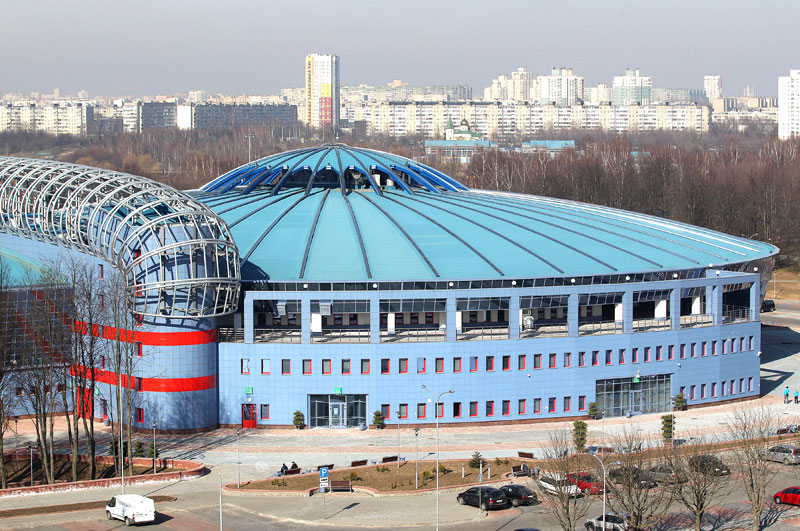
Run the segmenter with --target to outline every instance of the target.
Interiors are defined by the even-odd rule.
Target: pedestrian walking
[[[787,385],[784,390],[784,402],[785,404],[789,403],[789,388]]]
[[[797,388],[794,393],[794,403],[796,404],[800,403],[800,393],[799,395]]]

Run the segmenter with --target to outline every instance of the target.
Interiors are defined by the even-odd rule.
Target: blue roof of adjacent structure
[[[522,142],[522,147],[537,147],[549,150],[575,149],[575,140],[530,140],[532,141]]]
[[[679,270],[734,264],[767,257],[778,252],[774,246],[656,217],[611,208],[545,197],[470,189],[425,164],[387,153],[341,145],[327,145],[269,156],[235,169],[192,194],[227,221],[242,258],[242,280],[302,281],[359,281],[562,277]]]
[[[491,142],[487,140],[425,140],[424,145],[426,147],[479,147],[484,148],[495,147],[499,144],[495,142]]]
[[[0,247],[0,257],[6,270],[7,277],[6,281],[8,286],[15,287],[22,286],[36,281],[40,272],[44,268],[42,264],[18,253],[4,247]]]

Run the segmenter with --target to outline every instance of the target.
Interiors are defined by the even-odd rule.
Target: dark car
[[[790,434],[797,433],[798,431],[798,426],[796,425],[787,425],[778,429],[777,432],[778,435],[786,434]]]
[[[503,491],[496,488],[484,486],[473,487],[457,495],[457,500],[460,505],[468,504],[479,508],[484,511],[491,509],[501,509],[507,506],[507,499]]]
[[[521,505],[532,505],[538,501],[536,494],[529,488],[523,485],[513,484],[500,486],[500,489],[505,495],[508,502],[515,507]]]
[[[688,464],[692,471],[718,476],[729,475],[730,473],[730,468],[719,459],[710,455],[700,455],[690,458]]]
[[[776,311],[775,301],[768,299],[766,299],[762,302],[760,311],[763,313],[764,312],[772,312]]]
[[[679,471],[676,472],[672,467],[664,465],[659,465],[651,468],[649,471],[649,476],[655,481],[660,484],[672,484],[683,483],[687,481],[687,477]]]
[[[641,488],[651,488],[656,486],[656,482],[654,480],[649,474],[634,466],[623,466],[611,470],[608,475],[609,477],[615,484],[628,485]]]
[[[800,486],[794,486],[782,490],[776,493],[773,497],[775,503],[779,504],[786,503],[784,504],[800,505]]]
[[[568,481],[578,486],[582,493],[597,494],[601,494],[604,490],[604,486],[603,482],[591,474],[586,472],[576,473],[568,474],[567,477]]]

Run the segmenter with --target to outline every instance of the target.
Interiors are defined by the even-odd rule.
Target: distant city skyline
[[[758,95],[777,95],[777,77],[799,66],[793,24],[800,16],[800,2],[779,0],[757,5],[742,0],[672,1],[666,10],[663,3],[650,0],[621,0],[601,3],[584,0],[513,2],[444,1],[433,3],[411,0],[402,7],[364,1],[284,3],[278,8],[237,0],[225,3],[178,0],[165,4],[150,0],[109,3],[98,0],[88,0],[80,8],[54,1],[8,2],[3,7],[4,19],[28,22],[6,25],[0,37],[0,92],[47,93],[57,86],[64,95],[86,90],[93,96],[157,95],[199,90],[228,94],[271,94],[283,88],[304,86],[303,59],[310,53],[329,53],[341,56],[341,85],[371,84],[382,85],[399,78],[413,85],[469,84],[477,95],[498,75],[525,65],[533,74],[547,74],[553,66],[569,66],[590,85],[609,82],[627,68],[639,68],[658,88],[703,87],[704,75],[721,75],[724,95],[737,96],[750,84]]]

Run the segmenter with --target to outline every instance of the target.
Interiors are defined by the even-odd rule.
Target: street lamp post
[[[418,448],[418,440],[419,428],[414,428],[416,446],[415,465],[415,489],[418,489],[418,464],[419,460],[418,453],[419,453]]]
[[[251,154],[251,140],[256,137],[254,133],[247,133],[243,136],[248,140],[248,162],[252,161]]]
[[[156,472],[156,460],[157,456],[156,445],[156,430],[157,422],[155,419],[152,421],[153,433],[153,473],[155,476]]]
[[[421,389],[428,391],[435,400],[434,407],[434,414],[436,425],[436,447],[437,445],[436,454],[436,530],[439,531],[439,478],[440,474],[439,465],[439,423],[438,406],[442,396],[446,394],[451,394],[455,392],[453,389],[440,393],[437,398],[436,393],[423,384]]]
[[[240,475],[240,457],[239,448],[240,448],[239,444],[240,428],[237,428],[236,431],[237,453],[237,488],[240,488],[240,484],[241,480]]]
[[[603,529],[606,530],[606,484],[605,486],[606,480],[606,470],[603,461],[594,453],[589,454],[596,459],[600,463],[603,476],[603,506],[602,510],[603,518]]]
[[[14,416],[15,428],[15,456],[17,463],[17,470],[19,467],[19,457],[18,450],[19,446],[18,429],[18,416]]]
[[[400,458],[400,449],[401,445],[400,430],[401,426],[400,424],[401,418],[401,413],[399,409],[396,413],[397,419],[398,432],[397,447],[397,458],[398,468],[399,470]]]

